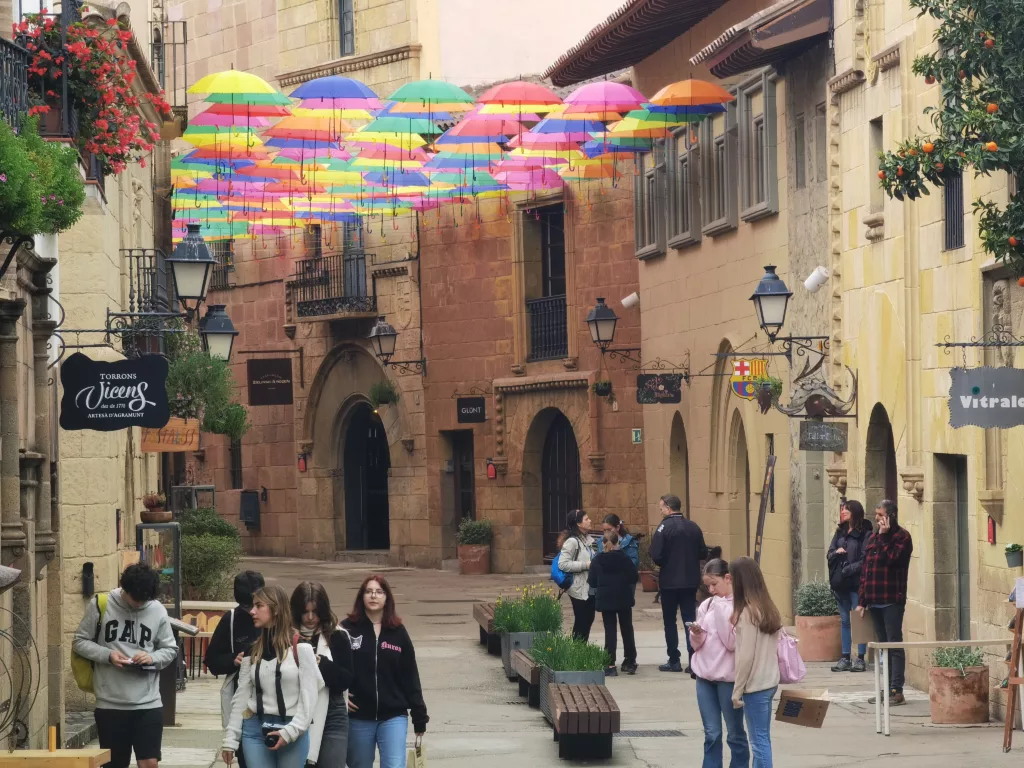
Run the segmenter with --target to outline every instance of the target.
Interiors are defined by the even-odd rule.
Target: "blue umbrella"
[[[325,99],[349,98],[356,99],[378,99],[377,95],[365,84],[357,80],[337,75],[318,78],[301,85],[292,92],[291,98],[308,99],[318,98]]]

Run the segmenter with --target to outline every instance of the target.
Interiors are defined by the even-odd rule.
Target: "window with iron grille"
[[[965,246],[963,175],[961,171],[946,173],[944,188],[944,211],[945,229],[944,246],[946,250],[958,249]]]
[[[233,238],[220,240],[208,241],[208,246],[217,263],[212,270],[210,289],[215,290],[222,290],[228,287],[228,274],[234,270],[233,255]]]
[[[724,113],[718,113],[703,122],[700,129],[700,145],[708,151],[701,152],[701,189],[702,197],[701,208],[703,220],[702,235],[713,236],[735,229],[737,225],[738,144],[737,112],[734,104],[729,104]]]
[[[563,203],[523,211],[524,238],[523,260],[527,265],[527,293],[526,306],[529,328],[529,343],[528,360],[563,359],[568,353],[566,281],[565,213]]]
[[[806,130],[804,114],[798,114],[795,119],[794,134],[794,165],[795,185],[796,189],[802,189],[806,187],[807,178],[806,167],[807,152],[805,130]]]
[[[230,478],[232,490],[238,490],[243,488],[242,455],[242,448],[241,441],[233,439],[230,443],[229,449],[230,459]]]
[[[828,166],[827,123],[827,108],[824,102],[815,107],[815,173],[817,182],[822,183],[827,182]]]
[[[869,210],[873,213],[878,213],[884,211],[885,193],[883,187],[876,178],[878,167],[878,158],[884,147],[884,125],[883,118],[879,117],[869,122],[869,151],[867,167],[870,191],[869,196]]]
[[[673,248],[680,248],[699,243],[701,238],[700,225],[700,199],[698,181],[698,171],[699,159],[696,135],[687,126],[672,139],[670,156],[675,158],[669,179],[671,194],[670,227],[668,245]]]
[[[306,258],[319,258],[323,256],[321,224],[310,224],[304,232],[304,245]]]
[[[355,54],[354,35],[354,15],[353,0],[339,0],[340,42],[340,56],[350,56]]]
[[[343,235],[343,248],[345,251],[352,250],[362,250],[363,246],[363,230],[361,222],[349,222],[347,221],[343,223],[342,233]]]
[[[766,70],[740,85],[738,92],[738,115],[740,164],[741,218],[747,222],[776,213],[778,209],[778,187],[776,157],[777,147],[776,130],[777,122],[775,77],[771,70]]]
[[[634,185],[635,221],[635,249],[637,258],[644,259],[665,253],[665,226],[668,213],[667,204],[667,143],[663,138],[655,141],[653,151],[635,156],[639,172]]]

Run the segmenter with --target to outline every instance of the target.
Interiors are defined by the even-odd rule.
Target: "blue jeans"
[[[773,768],[772,752],[770,736],[770,726],[772,719],[772,708],[773,700],[777,687],[750,693],[746,693],[742,696],[744,713],[751,750],[753,754],[753,768]]]
[[[309,750],[309,739],[308,732],[304,732],[298,740],[286,745],[275,751],[271,751],[266,747],[259,717],[254,716],[243,720],[241,736],[241,747],[248,768],[304,768]],[[281,718],[268,716],[263,719],[268,722],[283,723],[290,721],[291,717]]]
[[[728,734],[727,739],[731,753],[730,768],[749,768],[749,749],[743,722],[743,711],[734,708],[731,699],[734,686],[733,682],[715,682],[698,678],[696,682],[697,701],[705,732],[703,768],[723,768],[722,721],[724,717]]]
[[[841,632],[842,652],[844,656],[849,657],[852,649],[851,616],[852,611],[858,607],[858,593],[853,591],[848,593],[835,593],[841,620]],[[858,644],[858,655],[862,657],[866,654],[866,644]]]
[[[375,750],[379,746],[380,758],[379,768],[406,768],[406,744],[408,729],[408,716],[401,716],[382,721],[374,721],[350,719],[349,724],[348,757],[348,768],[373,768]]]

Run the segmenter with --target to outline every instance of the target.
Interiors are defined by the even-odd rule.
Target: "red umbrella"
[[[519,80],[500,84],[489,89],[478,99],[478,103],[491,104],[495,103],[506,104],[531,104],[535,105],[558,104],[562,101],[558,96],[547,88],[539,84]]]

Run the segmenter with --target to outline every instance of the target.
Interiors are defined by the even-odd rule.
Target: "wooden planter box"
[[[501,657],[506,676],[510,681],[514,681],[518,679],[518,675],[512,667],[511,658],[511,654],[517,650],[523,650],[529,652],[532,648],[534,638],[541,633],[527,632],[519,632],[515,633],[501,633]]]
[[[571,685],[605,685],[605,671],[589,672],[576,672],[554,671],[544,665],[540,671],[540,708],[545,717],[549,722],[553,723],[553,717],[550,698],[549,686],[553,684],[558,685],[562,684]]]

